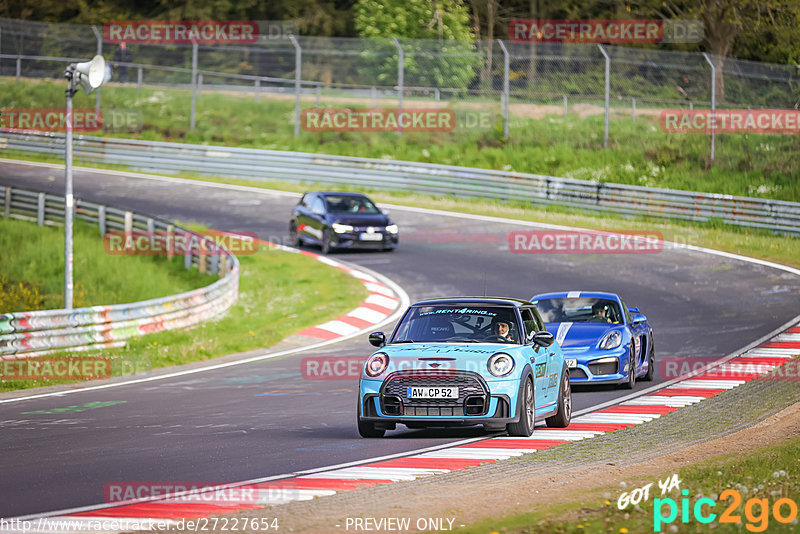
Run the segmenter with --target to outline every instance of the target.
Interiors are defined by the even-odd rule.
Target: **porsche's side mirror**
[[[386,343],[386,335],[382,332],[374,332],[369,335],[369,342],[374,346],[379,348],[384,346]]]
[[[632,317],[631,319],[633,324],[636,324],[644,322],[647,320],[646,316],[640,313],[633,313]]]

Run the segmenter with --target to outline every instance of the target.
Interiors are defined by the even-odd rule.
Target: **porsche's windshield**
[[[514,309],[509,307],[446,305],[412,307],[400,322],[391,343],[426,342],[505,343],[520,343],[519,327]]]
[[[585,297],[577,298],[560,298],[542,299],[533,302],[546,323],[579,322],[590,322],[620,324],[624,322],[618,302],[609,299]]]

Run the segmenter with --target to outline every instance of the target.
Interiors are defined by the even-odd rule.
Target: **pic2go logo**
[[[662,532],[662,525],[673,523],[677,518],[679,511],[681,515],[681,522],[685,524],[690,522],[690,511],[697,522],[704,524],[712,523],[717,518],[717,514],[711,512],[712,508],[716,507],[718,503],[712,499],[704,497],[699,499],[691,506],[687,497],[690,491],[683,489],[680,509],[674,498],[654,499],[653,523],[655,532]],[[788,498],[777,499],[771,506],[768,498],[749,498],[744,505],[744,514],[747,521],[745,525],[746,529],[751,532],[763,532],[768,528],[770,515],[780,523],[787,524],[797,519],[798,513],[797,503],[793,500]],[[719,517],[718,523],[742,524],[742,516],[736,513],[743,500],[738,490],[726,489],[719,496],[720,501],[732,499],[729,505]]]

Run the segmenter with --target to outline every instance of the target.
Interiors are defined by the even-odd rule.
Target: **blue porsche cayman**
[[[638,308],[626,306],[618,294],[601,292],[570,291],[535,295],[531,300],[546,323],[546,328],[555,335],[557,342],[561,345],[569,370],[570,381],[574,384],[597,384],[604,383],[619,384],[628,389],[633,388],[637,378],[652,380],[655,372],[655,358],[652,328]]]
[[[364,437],[381,437],[399,423],[415,428],[482,424],[486,430],[506,430],[514,436],[531,436],[537,420],[545,420],[548,426],[563,427],[568,426],[571,415],[571,391],[567,368],[560,348],[553,335],[545,330],[544,323],[533,305],[525,300],[477,297],[473,298],[447,298],[422,301],[409,307],[388,340],[382,332],[371,333],[369,340],[378,350],[367,359],[361,371],[357,414],[359,434]]]

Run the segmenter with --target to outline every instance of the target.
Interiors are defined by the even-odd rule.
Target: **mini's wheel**
[[[533,385],[530,377],[528,377],[522,390],[518,404],[520,412],[519,422],[507,424],[507,432],[512,436],[517,436],[528,437],[532,435],[535,424],[535,403]]]

